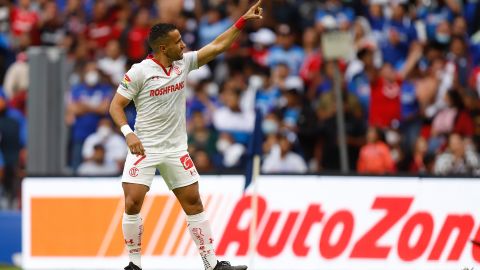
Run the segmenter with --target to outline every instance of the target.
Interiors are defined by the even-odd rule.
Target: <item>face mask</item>
[[[436,33],[436,38],[437,42],[438,42],[442,44],[446,44],[450,42],[450,35],[446,34],[438,33]]]
[[[256,75],[252,75],[249,80],[249,84],[252,88],[257,89],[259,89],[263,87],[263,80],[261,76]]]
[[[216,97],[218,94],[219,90],[218,85],[214,83],[211,83],[206,86],[206,90],[207,94],[211,97]]]
[[[97,128],[97,133],[101,138],[105,138],[107,137],[112,133],[112,129],[110,127],[106,126],[101,126]]]
[[[92,86],[96,85],[99,81],[100,78],[98,72],[96,71],[90,71],[85,74],[85,82],[88,86]]]
[[[386,132],[386,134],[385,138],[388,144],[391,145],[395,145],[399,143],[400,141],[400,137],[398,133],[394,131],[390,130]]]
[[[216,146],[216,147],[218,151],[223,153],[224,152],[230,147],[231,143],[229,141],[222,139],[221,139],[217,141]]]
[[[278,126],[277,122],[276,122],[272,120],[266,120],[262,122],[262,129],[263,133],[267,135],[274,134],[278,132]]]
[[[278,101],[278,105],[281,109],[282,108],[286,107],[288,102],[286,97],[283,96],[279,98]]]

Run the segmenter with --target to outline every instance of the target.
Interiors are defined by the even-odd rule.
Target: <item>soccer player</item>
[[[153,55],[139,63],[133,65],[124,77],[110,105],[110,114],[123,133],[130,151],[127,156],[122,177],[122,183],[125,199],[125,211],[122,222],[123,233],[130,261],[125,270],[141,270],[141,238],[143,227],[140,212],[144,198],[151,184],[157,168],[168,186],[173,191],[187,216],[188,229],[198,249],[206,270],[245,270],[248,266],[231,266],[229,262],[217,260],[214,249],[212,235],[199,193],[199,176],[187,150],[186,115],[186,99],[185,86],[188,73],[212,60],[218,55],[226,51],[239,35],[247,20],[262,18],[261,0],[258,0],[235,24],[209,44],[197,51],[184,53],[185,45],[179,32],[174,25],[161,23],[153,26],[150,31],[148,39]],[[136,104],[137,114],[134,133],[128,125],[124,109],[132,99]]]

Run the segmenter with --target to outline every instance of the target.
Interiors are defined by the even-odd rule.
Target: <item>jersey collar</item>
[[[168,76],[170,76],[173,66],[173,64],[169,66],[169,68],[167,72],[167,68],[154,58],[152,54],[149,54],[146,58],[151,60],[157,64],[163,69],[164,73]]]

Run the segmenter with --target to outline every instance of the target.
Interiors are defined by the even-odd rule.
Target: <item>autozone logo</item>
[[[355,226],[356,217],[353,212],[347,209],[342,209],[332,213],[327,213],[322,210],[321,204],[311,204],[302,212],[293,210],[288,212],[286,220],[283,224],[277,224],[282,211],[267,209],[268,205],[266,199],[260,196],[258,200],[258,223],[265,223],[265,229],[257,237],[258,241],[256,247],[258,254],[264,257],[275,257],[288,248],[296,257],[305,257],[317,250],[323,258],[331,260],[337,258],[347,252],[347,246],[353,243],[353,248],[348,251],[348,257],[354,259],[366,259],[383,260],[395,256],[406,262],[418,261],[421,256],[427,255],[426,260],[433,262],[440,261],[441,254],[447,254],[447,261],[458,261],[465,252],[469,252],[471,256],[475,261],[480,263],[480,247],[470,244],[471,239],[480,240],[480,228],[476,227],[474,217],[468,213],[448,213],[443,221],[433,218],[432,214],[427,211],[411,211],[411,206],[414,201],[414,197],[376,197],[371,206],[370,211],[380,211],[385,214],[374,224],[369,228],[365,228],[357,239],[352,237]],[[233,211],[217,248],[217,253],[221,255],[226,253],[228,247],[232,245],[237,248],[235,255],[240,256],[247,256],[249,240],[249,228],[240,227],[240,222],[245,215],[250,216],[251,196],[246,196],[239,200]],[[380,244],[378,240],[391,231],[396,224],[401,227],[399,234],[395,236],[395,240],[387,244]],[[312,226],[322,223],[322,230],[320,235],[310,235]],[[341,234],[333,244],[332,235],[337,226],[342,226]],[[277,239],[272,239],[272,234],[276,226],[282,226],[281,231]],[[307,239],[314,237],[319,249],[315,249],[307,243]],[[453,240],[453,246],[447,249],[447,242]],[[293,241],[287,246],[288,239],[294,234]],[[434,235],[434,228],[440,228],[438,234]],[[301,222],[294,232],[296,222]],[[300,215],[305,217],[300,221]]]

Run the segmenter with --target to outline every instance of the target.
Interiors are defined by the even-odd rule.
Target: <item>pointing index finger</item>
[[[255,3],[253,7],[256,8],[257,8],[261,5],[262,1],[263,0],[258,0],[256,4]]]

